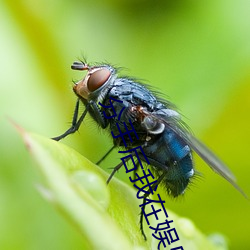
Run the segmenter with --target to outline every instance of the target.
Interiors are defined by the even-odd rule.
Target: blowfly
[[[148,86],[137,81],[133,78],[118,76],[118,70],[109,64],[95,65],[91,66],[84,62],[74,62],[71,67],[74,70],[81,70],[87,72],[85,77],[73,86],[73,90],[77,97],[75,109],[71,127],[63,134],[52,139],[58,141],[78,130],[87,113],[89,113],[96,123],[103,129],[108,129],[116,134],[117,130],[116,123],[127,122],[130,120],[135,130],[138,134],[139,138],[136,142],[131,142],[128,138],[125,142],[128,149],[140,145],[148,159],[152,168],[170,196],[176,197],[184,193],[195,173],[192,152],[196,152],[213,170],[225,179],[244,195],[244,193],[236,183],[235,177],[223,162],[202,143],[191,134],[182,120],[174,105],[168,101],[157,97],[157,94],[150,90]],[[115,117],[111,119],[106,119],[103,114],[103,106],[109,106],[112,99],[119,100],[123,102],[112,102],[117,114],[124,109],[120,118]],[[113,139],[113,146],[102,159],[103,159],[116,147],[120,147],[124,146],[124,141],[117,139]],[[114,169],[108,181],[109,182],[114,174],[122,165],[118,164]],[[79,117],[79,106],[81,102],[85,107],[84,111]],[[145,158],[141,157],[142,162]]]

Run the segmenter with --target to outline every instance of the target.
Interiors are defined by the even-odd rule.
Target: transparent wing
[[[173,115],[168,115],[169,111],[166,112],[168,113],[164,114],[163,115],[164,111],[158,114],[154,113],[153,115],[151,112],[150,117],[151,115],[155,118],[154,119],[163,124],[167,127],[169,128],[173,131],[183,140],[189,145],[191,149],[197,153],[210,167],[213,170],[220,175],[230,183],[243,195],[247,198],[248,198],[241,188],[237,185],[235,176],[233,174],[225,164],[209,149],[201,142],[190,133],[185,125],[180,119],[180,117]]]
[[[181,136],[187,143],[212,169],[213,170],[220,175],[230,183],[243,195],[247,198],[248,198],[241,188],[237,185],[235,176],[233,174],[227,166],[209,149],[201,142],[196,138],[190,134],[186,134],[184,137],[183,133]]]

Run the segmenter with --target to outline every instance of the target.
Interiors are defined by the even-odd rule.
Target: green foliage
[[[242,0],[201,1],[185,0],[174,1],[164,0],[155,1],[137,0],[105,0],[99,1],[40,0],[36,1],[0,1],[0,69],[0,204],[0,249],[9,250],[79,249],[86,244],[82,235],[77,233],[52,207],[40,197],[34,188],[34,184],[40,177],[35,170],[23,144],[6,117],[10,117],[27,130],[42,134],[47,138],[58,135],[67,129],[71,120],[75,101],[71,81],[81,79],[84,74],[70,70],[71,63],[83,54],[87,57],[89,63],[107,61],[115,65],[125,67],[121,74],[134,76],[144,80],[177,105],[194,134],[212,149],[231,169],[245,193],[250,197],[249,174],[249,160],[248,153],[250,137],[249,126],[250,94],[250,51],[249,47],[250,35],[249,7],[250,1]],[[172,210],[180,216],[190,218],[206,236],[214,232],[220,232],[228,238],[230,250],[250,249],[249,233],[250,229],[250,204],[227,183],[195,157],[197,171],[202,173],[202,177],[196,178],[183,198],[171,200],[162,192],[168,210]],[[78,132],[62,141],[95,163],[110,147],[112,141],[93,125],[93,121],[87,117]],[[95,182],[104,184],[102,192],[91,190],[102,206],[112,204],[111,185],[105,193],[106,177],[102,179],[98,173]],[[119,162],[119,156],[115,152],[99,166],[107,172]],[[85,173],[78,173],[71,178],[81,186],[88,181]],[[115,176],[125,182],[129,182],[126,174],[122,170]],[[42,188],[48,199],[52,192]],[[124,238],[134,235],[124,231]],[[115,223],[119,222],[119,218],[114,218]],[[177,231],[182,231],[183,225]]]
[[[108,174],[72,149],[62,144],[43,137],[25,132],[19,128],[27,148],[32,156],[35,160],[44,178],[45,185],[39,185],[38,187],[43,196],[57,208],[80,232],[84,239],[82,249],[127,249],[157,249],[157,241],[152,239],[146,224],[145,226],[148,237],[148,241],[144,241],[139,229],[138,217],[139,211],[139,202],[136,196],[136,192],[128,186],[115,178],[112,179],[111,183],[107,186],[105,181],[108,177]],[[215,246],[202,234],[196,228],[190,220],[178,216],[172,212],[168,210],[169,217],[174,220],[175,226],[181,240],[171,245],[173,247],[181,245],[187,250],[196,249],[200,249],[205,245],[207,250],[226,249],[225,245]],[[156,224],[156,221],[150,223]]]

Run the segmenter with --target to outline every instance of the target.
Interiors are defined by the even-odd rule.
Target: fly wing
[[[170,127],[175,132],[196,152],[210,167],[213,170],[224,178],[236,188],[241,194],[247,198],[248,198],[241,188],[237,185],[235,176],[233,174],[225,164],[209,149],[201,142],[187,131],[186,131],[180,126],[175,126],[173,129],[171,125]]]
[[[159,113],[154,113],[153,116],[154,116],[156,120],[158,116],[158,121],[162,123],[167,127],[168,127],[172,130],[194,150],[211,168],[213,170],[220,175],[230,183],[243,195],[247,198],[248,198],[241,188],[237,185],[235,176],[233,174],[225,164],[209,149],[201,142],[190,133],[183,122],[181,121],[179,117],[175,115],[173,116],[169,115],[169,111],[165,111],[166,115],[163,115],[164,111],[163,110],[163,114],[162,111]]]

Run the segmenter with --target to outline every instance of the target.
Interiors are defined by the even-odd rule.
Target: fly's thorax
[[[88,72],[85,77],[74,85],[73,89],[76,95],[82,99],[89,101],[89,100],[93,100],[101,103],[106,94],[108,90],[108,88],[115,80],[117,76],[114,68],[108,65],[102,65],[104,66],[88,67],[86,66],[83,70],[87,68]]]

